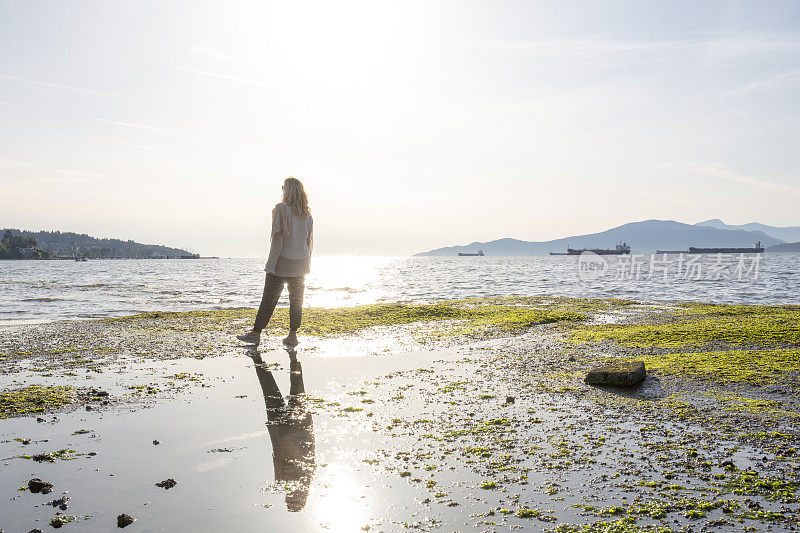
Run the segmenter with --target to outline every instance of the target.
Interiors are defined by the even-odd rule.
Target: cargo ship
[[[689,247],[688,253],[693,254],[708,254],[719,253],[730,254],[753,253],[763,253],[765,249],[764,248],[759,241],[754,243],[751,248],[709,248]]]
[[[630,246],[623,242],[616,245],[614,249],[576,249],[568,248],[566,253],[554,252],[550,252],[550,255],[579,255],[585,252],[590,252],[599,255],[623,255],[630,254]]]
[[[456,255],[461,256],[483,256],[485,255],[483,251],[481,250],[480,250],[476,253],[459,253]]]

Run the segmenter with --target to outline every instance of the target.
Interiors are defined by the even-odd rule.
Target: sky
[[[404,255],[439,247],[509,237],[537,241],[600,231],[635,220],[670,219],[690,223],[717,217],[730,224],[800,225],[800,97],[800,2],[607,1],[317,1],[0,1],[0,227],[69,231],[191,248],[204,255],[264,257],[271,209],[280,199],[282,179],[291,175],[304,181],[315,220],[315,254]]]

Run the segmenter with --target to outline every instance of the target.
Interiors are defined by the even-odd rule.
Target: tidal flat
[[[653,531],[790,531],[798,527],[800,306],[756,306],[523,297],[470,299],[428,304],[381,304],[357,307],[305,309],[300,348],[288,353],[279,344],[288,322],[286,309],[279,309],[258,349],[241,345],[233,336],[252,324],[254,309],[142,314],[113,319],[1,327],[0,337],[0,532],[68,527],[78,531],[109,531],[123,513],[133,518],[132,530],[218,531],[268,527],[280,531]],[[610,362],[644,360],[649,373],[644,383],[631,390],[584,385],[585,371]],[[53,486],[49,493],[31,490],[34,477]]]

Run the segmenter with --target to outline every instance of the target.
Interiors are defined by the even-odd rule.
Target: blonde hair
[[[283,195],[282,200],[292,211],[298,218],[306,218],[310,213],[307,196],[301,181],[291,176],[285,179],[283,187]]]

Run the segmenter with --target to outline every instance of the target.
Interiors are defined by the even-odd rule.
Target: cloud
[[[2,74],[0,74],[0,79],[32,84],[49,87],[63,89],[78,92],[80,92],[102,96],[117,96],[117,95],[103,91],[67,85],[48,82],[37,80]]]
[[[108,178],[105,174],[89,171],[85,171],[69,169],[57,169],[50,172],[51,177],[61,182],[82,183],[95,183],[104,181]]]
[[[131,147],[147,150],[153,151],[166,152],[170,152],[170,150],[163,148],[146,145],[125,142],[108,139],[104,139],[100,138],[99,141]]]
[[[171,130],[154,127],[131,123],[111,120],[105,119],[96,119],[100,122],[119,126],[150,131],[162,133],[177,134],[177,132]]]
[[[18,104],[11,102],[5,101],[1,101],[0,99],[0,105],[2,105],[14,107],[19,107]]]
[[[715,177],[742,184],[770,190],[800,194],[800,187],[776,183],[753,177],[740,174],[723,165],[715,164],[685,164],[680,166],[691,172],[703,175]]]
[[[90,171],[59,168],[54,169],[46,168],[36,164],[7,158],[0,158],[0,170],[20,170],[25,171],[20,174],[16,174],[12,173],[10,177],[15,180],[46,182],[57,181],[61,183],[94,183],[106,180],[107,176],[101,173]]]
[[[731,96],[744,94],[762,90],[774,89],[791,83],[800,79],[800,69],[795,69],[774,75],[759,81],[753,82],[742,87],[725,93],[723,96]]]
[[[256,86],[276,91],[290,93],[307,92],[307,91],[265,81],[252,78],[229,75],[215,72],[178,66],[173,65],[172,68],[178,70],[214,78],[223,79]]]
[[[12,159],[4,158],[0,158],[0,169],[18,169],[35,168],[36,165],[26,162]]]
[[[800,35],[772,36],[753,34],[729,34],[721,36],[665,41],[637,41],[602,39],[567,39],[520,41],[479,41],[441,44],[440,48],[463,48],[487,52],[516,52],[536,56],[541,60],[551,59],[560,62],[583,63],[597,68],[618,66],[636,63],[647,63],[685,61],[687,57],[706,63],[737,62],[749,57],[766,56],[773,58],[784,56],[790,59],[800,55]]]
[[[197,44],[187,47],[188,51],[195,54],[234,63],[238,63],[238,60],[237,60],[225,52],[220,50]]]

